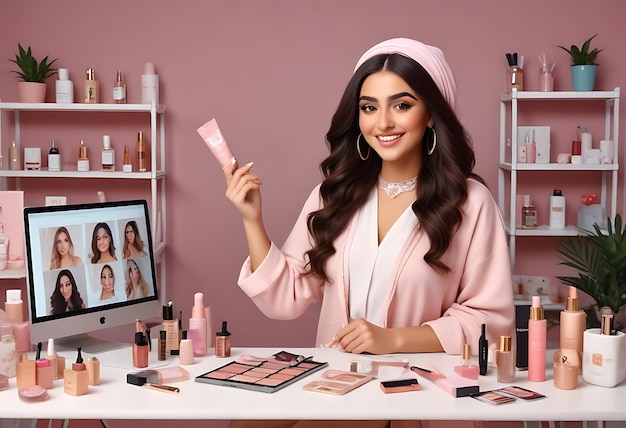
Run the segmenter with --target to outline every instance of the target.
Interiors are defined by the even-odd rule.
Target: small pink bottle
[[[532,296],[532,305],[530,311],[530,318],[528,324],[528,381],[541,382],[545,381],[546,353],[546,344],[547,322],[544,317],[544,311],[540,301],[540,296]]]
[[[194,305],[192,308],[192,315],[189,321],[189,329],[188,334],[193,343],[194,352],[194,356],[207,356],[207,323],[204,303],[203,300],[203,293],[198,292],[194,294]]]
[[[479,367],[471,362],[471,347],[467,343],[463,345],[462,356],[463,364],[454,367],[454,371],[461,376],[465,378],[472,379],[478,379],[479,375]]]

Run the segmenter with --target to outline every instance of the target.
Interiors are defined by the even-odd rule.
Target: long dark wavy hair
[[[419,174],[417,195],[412,209],[429,239],[431,246],[423,258],[431,267],[441,273],[449,272],[449,267],[441,260],[462,220],[461,206],[467,198],[467,178],[473,178],[484,183],[473,171],[475,159],[470,138],[454,112],[426,70],[415,61],[400,54],[382,54],[370,58],[357,69],[347,86],[332,120],[326,139],[331,154],[319,165],[325,178],[320,187],[323,208],[308,215],[308,229],[314,240],[314,245],[306,254],[309,260],[308,274],[317,276],[323,281],[330,281],[325,269],[326,262],[336,251],[333,242],[342,233],[357,210],[365,204],[372,189],[376,184],[382,165],[381,157],[372,149],[368,160],[362,161],[356,149],[356,140],[360,133],[358,102],[363,81],[370,75],[382,70],[391,71],[401,77],[420,97],[432,117],[438,143],[432,155],[426,155],[427,146],[432,146],[433,132],[427,129],[422,142],[423,160]]]
[[[115,253],[115,249],[114,240],[110,227],[107,223],[101,222],[102,223],[97,223],[93,230],[91,246],[92,250],[92,254],[91,263],[98,263],[101,257],[101,254],[98,248],[97,243],[97,233],[99,229],[104,229],[108,235],[110,240],[108,251],[111,256],[116,259]]]
[[[54,290],[51,296],[51,313],[54,314],[64,313],[64,312],[82,309],[84,307],[84,303],[77,286],[76,281],[71,271],[67,269],[62,269],[57,276]],[[69,301],[66,302],[60,291],[60,281],[62,276],[68,277],[72,286],[72,294]]]

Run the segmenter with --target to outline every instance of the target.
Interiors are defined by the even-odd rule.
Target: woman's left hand
[[[395,352],[395,343],[393,331],[388,329],[377,326],[361,318],[349,322],[351,323],[339,330],[336,336],[337,343],[347,352],[358,354],[362,353],[381,354],[386,354]]]

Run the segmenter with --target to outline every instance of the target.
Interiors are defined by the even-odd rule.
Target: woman
[[[144,279],[138,265],[135,260],[130,259],[127,263],[126,286],[126,292],[127,300],[142,298],[148,296],[149,291],[149,287],[147,283]]]
[[[63,269],[59,273],[56,280],[55,289],[51,297],[51,314],[59,314],[85,308],[85,305],[78,290],[75,279],[71,271],[67,269]]]
[[[101,293],[99,299],[102,302],[107,300],[109,304],[112,300],[117,301],[115,293],[115,278],[114,273],[110,265],[106,264],[102,267],[100,275]]]
[[[67,227],[59,227],[56,231],[54,236],[51,257],[50,270],[65,268],[69,268],[81,265],[82,261],[80,257],[74,255],[74,245]]]
[[[336,110],[326,137],[331,153],[320,165],[325,180],[312,192],[282,250],[269,240],[262,220],[260,179],[251,173],[251,163],[239,168],[234,160],[224,171],[227,182],[226,195],[242,216],[250,254],[241,271],[239,285],[268,317],[281,319],[296,318],[314,301],[322,302],[316,343],[339,347],[353,353],[441,352],[460,354],[464,343],[477,347],[481,324],[487,324],[488,340],[496,344],[500,335],[513,335],[514,312],[510,268],[507,243],[499,211],[489,191],[473,171],[475,160],[470,139],[456,115],[456,84],[441,50],[410,39],[391,39],[374,46],[362,56]]]
[[[91,247],[93,255],[91,259],[91,263],[105,263],[117,261],[117,257],[115,255],[115,247],[112,233],[110,228],[107,223],[97,223],[93,231]]]
[[[125,259],[141,257],[148,254],[143,250],[144,244],[140,236],[138,228],[136,221],[133,220],[128,222],[125,227],[125,238],[123,250],[123,258]]]

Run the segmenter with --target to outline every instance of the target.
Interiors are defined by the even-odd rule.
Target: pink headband
[[[379,54],[389,54],[396,53],[412,59],[421,65],[429,74],[453,110],[456,111],[456,107],[457,89],[454,77],[446,61],[443,53],[439,48],[427,45],[415,40],[404,38],[394,38],[382,42],[374,46],[364,53],[356,64],[355,71],[367,60]]]

